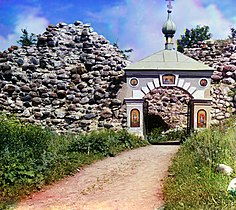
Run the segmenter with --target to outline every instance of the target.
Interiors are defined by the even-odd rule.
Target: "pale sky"
[[[45,0],[0,0],[0,50],[7,49],[10,45],[15,45],[21,34],[21,29],[25,28],[30,32],[37,34],[43,33],[48,24],[56,24],[60,22],[73,23],[77,20],[91,24],[95,31],[104,36],[112,43],[117,42],[121,49],[127,49],[131,48],[134,50],[131,55],[131,60],[135,61],[143,58],[159,50],[163,50],[165,41],[161,29],[167,17],[167,4],[169,3],[164,0],[115,0],[111,1],[105,0],[59,0],[55,1]],[[176,23],[177,31],[174,37],[175,41],[183,34],[185,28],[194,28],[198,25],[208,25],[213,36],[213,39],[226,39],[230,33],[230,28],[236,26],[235,2],[232,0],[176,0],[171,4],[173,5],[172,20]]]

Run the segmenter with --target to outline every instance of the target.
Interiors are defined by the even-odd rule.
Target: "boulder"
[[[80,102],[78,103],[83,104],[87,104],[89,102],[89,98],[88,97],[84,97],[78,101]]]
[[[56,117],[62,119],[64,118],[66,114],[65,110],[61,109],[56,109],[55,112]]]
[[[5,91],[9,93],[13,93],[16,89],[16,86],[11,84],[6,84],[3,89]]]
[[[32,98],[31,102],[32,100],[32,105],[35,106],[37,106],[42,103],[42,99],[38,97],[34,97],[36,98]]]
[[[232,78],[224,78],[223,81],[223,83],[230,85],[235,84],[235,80]]]
[[[95,113],[92,113],[84,115],[84,119],[89,120],[95,118],[97,115]]]
[[[222,78],[223,77],[217,74],[213,74],[211,77],[212,80],[215,81],[220,81]]]
[[[113,114],[111,110],[108,108],[104,108],[106,109],[102,110],[101,114],[100,114],[102,118],[107,119],[107,118],[111,118]]]
[[[236,60],[236,53],[233,53],[230,57],[231,60]]]
[[[236,178],[235,178],[231,180],[227,188],[227,191],[236,191]]]
[[[232,175],[230,174],[234,171],[233,170],[230,166],[223,164],[219,164],[218,168],[217,166],[217,171],[224,174],[230,176],[228,175]]]

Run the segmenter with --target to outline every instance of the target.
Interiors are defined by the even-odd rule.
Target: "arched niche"
[[[206,128],[207,126],[207,114],[206,110],[202,109],[200,109],[197,113],[197,128]]]
[[[132,109],[130,113],[130,127],[140,127],[140,111],[137,109]]]

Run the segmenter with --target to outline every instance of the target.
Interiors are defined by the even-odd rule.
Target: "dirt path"
[[[167,170],[171,159],[178,149],[178,146],[157,145],[153,145],[123,153],[115,157],[111,157],[84,168],[78,173],[75,176],[64,179],[51,186],[46,187],[42,192],[35,193],[31,198],[21,202],[16,209],[19,210],[138,210],[153,210],[163,206],[162,189],[162,180],[167,173]]]

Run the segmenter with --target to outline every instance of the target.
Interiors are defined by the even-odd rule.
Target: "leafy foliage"
[[[85,154],[99,154],[106,157],[107,156],[115,156],[117,153],[127,149],[131,149],[146,145],[147,143],[146,141],[136,136],[132,135],[125,130],[122,130],[118,132],[116,132],[112,130],[102,130],[100,131],[94,131],[89,134],[81,136],[81,137],[72,144],[69,151],[72,152],[79,151]]]
[[[124,150],[146,145],[147,142],[137,137],[130,134],[125,130],[118,132],[110,130],[97,132],[93,132],[90,134],[78,136],[68,135],[58,135],[46,129],[40,128],[42,127],[22,123],[14,117],[8,117],[4,115],[0,115],[0,208],[5,205],[6,202],[11,202],[22,196],[30,193],[41,188],[43,186],[61,178],[64,176],[72,174],[80,167],[85,164],[89,164],[98,159],[109,156],[113,156]]]
[[[228,184],[232,178],[217,172],[217,165],[223,163],[235,168],[236,145],[235,147],[236,132],[235,117],[229,121],[217,127],[193,134],[182,146],[169,170],[169,176],[165,182],[165,189],[166,209],[235,209],[233,207],[236,203],[235,198],[226,191]],[[235,173],[231,175],[235,177]]]
[[[21,29],[22,33],[22,36],[19,38],[21,39],[16,42],[22,46],[30,46],[36,43],[37,39],[36,40],[36,35],[32,33],[30,35],[29,32],[25,29]]]
[[[209,32],[209,26],[203,26],[197,25],[195,29],[193,28],[189,30],[190,29],[186,29],[184,35],[181,35],[181,38],[177,40],[177,49],[179,52],[183,52],[184,50],[184,48],[188,48],[194,46],[192,45],[199,43],[197,42],[202,41],[210,39],[212,35]]]
[[[131,52],[133,52],[133,49],[123,49],[125,50],[120,50],[121,54],[123,55],[126,60],[128,60]],[[119,49],[121,48],[118,46],[118,42],[115,43],[113,43],[113,46],[117,47]]]
[[[236,87],[234,88],[233,88],[229,91],[228,95],[232,97],[236,95]]]
[[[231,39],[236,39],[236,29],[232,27],[230,30],[231,30],[231,35],[228,37]]]
[[[185,129],[171,129],[164,132],[162,128],[156,128],[148,135],[148,139],[149,143],[153,144],[157,144],[161,142],[175,141],[179,141],[181,142],[187,137],[187,133]]]

